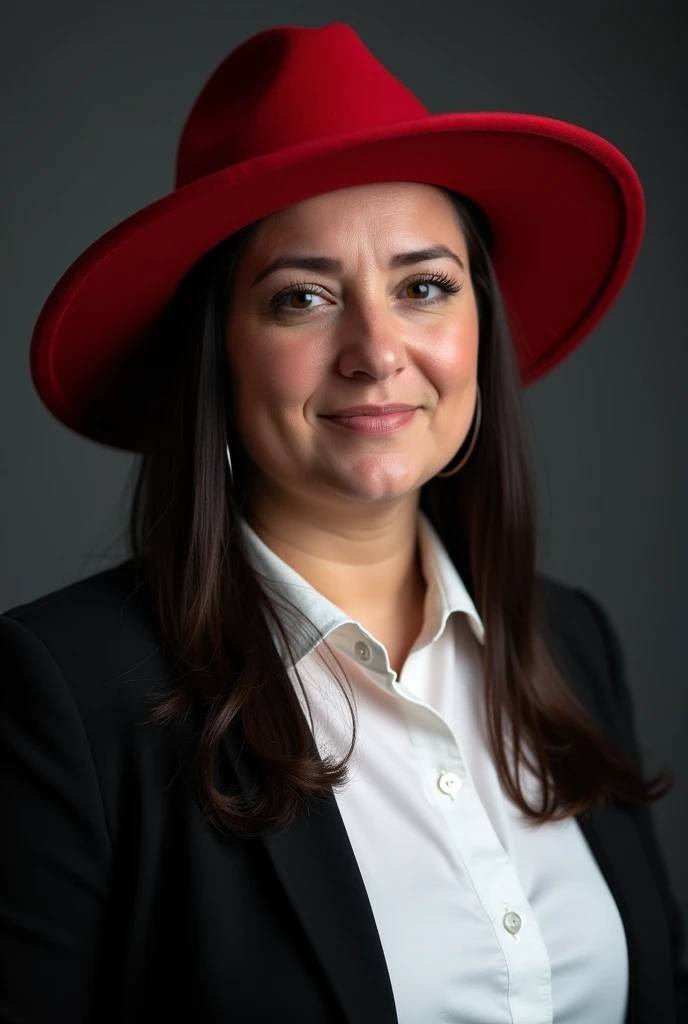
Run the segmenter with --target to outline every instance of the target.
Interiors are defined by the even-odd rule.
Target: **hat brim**
[[[644,231],[645,207],[641,184],[630,162],[610,142],[576,125],[535,115],[487,112],[441,114],[280,150],[222,170],[177,189],[122,221],[89,246],[66,270],[47,298],[34,327],[30,355],[32,380],[44,404],[65,425],[85,437],[116,448],[136,452],[141,446],[138,416],[155,387],[156,369],[145,343],[188,269],[206,252],[242,226],[306,198],[353,185],[389,181],[417,181],[445,186],[470,196],[488,215],[494,234],[492,258],[512,330],[522,384],[526,386],[553,368],[589,334],[613,303],[631,272]]]

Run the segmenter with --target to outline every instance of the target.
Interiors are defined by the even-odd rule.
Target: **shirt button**
[[[455,772],[443,772],[438,779],[438,785],[441,791],[449,795],[454,799],[456,792],[461,788],[461,779]]]
[[[503,921],[503,925],[507,931],[515,935],[520,930],[522,921],[519,915],[512,911],[504,914]]]
[[[370,647],[364,641],[358,641],[355,645],[355,653],[359,660],[365,662],[369,661],[371,657]]]

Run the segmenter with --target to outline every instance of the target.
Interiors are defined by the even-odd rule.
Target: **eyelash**
[[[322,295],[322,290],[316,285],[306,282],[291,284],[287,289],[280,292],[270,300],[269,307],[274,310],[279,309],[288,316],[300,316],[311,311],[313,307],[301,310],[281,308],[280,303],[291,295],[300,293]],[[435,272],[430,274],[419,275],[406,283],[405,287],[409,287],[413,284],[420,283],[430,283],[435,284],[448,294],[457,294],[463,286],[446,273]],[[432,299],[422,299],[414,300],[421,306],[433,305],[442,299],[437,297]]]

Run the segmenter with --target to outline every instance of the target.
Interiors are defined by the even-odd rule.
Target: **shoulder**
[[[79,843],[99,818],[112,846],[119,844],[145,794],[160,793],[179,778],[177,793],[184,797],[187,776],[183,770],[195,740],[195,715],[166,727],[150,719],[157,695],[167,690],[176,664],[164,651],[152,610],[152,593],[139,563],[127,561],[0,613],[0,716],[1,786],[17,794],[44,832],[69,815],[79,826]]]
[[[127,595],[142,582],[145,575],[143,563],[135,559],[129,559],[41,595],[28,602],[11,607],[0,613],[0,617],[13,619],[28,624],[47,623],[86,612],[90,609],[97,615],[101,615]]]
[[[536,594],[543,627],[557,637],[559,642],[582,656],[598,662],[607,660],[609,633],[614,630],[609,613],[600,600],[585,589],[565,582],[553,576],[536,572]]]
[[[602,601],[585,589],[562,581],[550,575],[536,573],[536,580],[539,620],[548,649],[564,677],[581,701],[604,725],[611,726],[615,719],[621,690],[626,687],[623,664],[622,645],[611,614]]]
[[[0,613],[0,659],[3,678],[22,681],[16,699],[39,699],[49,691],[56,700],[58,691],[75,704],[85,722],[106,721],[141,713],[143,695],[148,688],[161,682],[166,671],[161,642],[155,623],[150,592],[143,563],[130,559]]]

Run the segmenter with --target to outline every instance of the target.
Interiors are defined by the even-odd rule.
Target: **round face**
[[[472,423],[476,400],[478,344],[478,316],[464,235],[449,197],[430,184],[393,182],[351,187],[305,200],[265,218],[235,267],[227,307],[226,338],[237,431],[255,467],[250,505],[280,504],[340,512],[375,503],[417,504],[420,486],[448,465],[464,441]],[[410,405],[414,411],[402,417],[366,415],[334,419],[332,414],[355,405]]]

